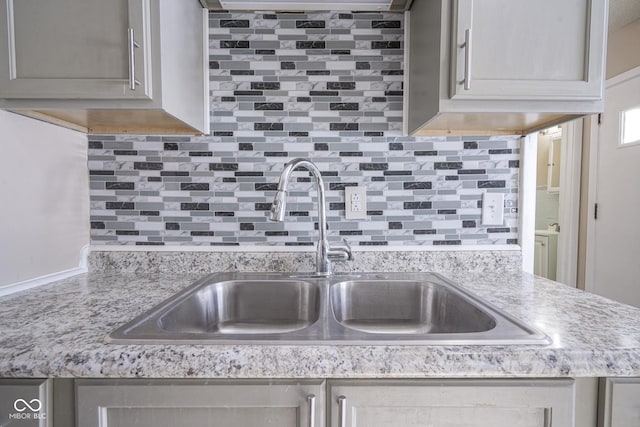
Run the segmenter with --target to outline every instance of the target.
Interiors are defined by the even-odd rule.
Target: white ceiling
[[[609,0],[609,32],[613,32],[634,21],[640,18],[640,0]]]

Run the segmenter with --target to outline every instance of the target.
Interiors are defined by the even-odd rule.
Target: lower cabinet
[[[0,379],[0,426],[75,427],[154,427],[177,426],[256,427],[260,426],[295,427],[594,427],[623,427],[640,426],[640,378],[506,379],[322,380],[153,380],[133,379],[121,380],[99,379]]]
[[[334,427],[390,427],[394,426],[415,427],[578,427],[595,425],[597,383],[593,380],[556,379],[550,380],[462,380],[449,380],[363,381],[329,381],[329,426]],[[583,408],[584,402],[576,404],[578,399],[584,399],[590,402],[591,408]]]
[[[51,408],[52,398],[52,380],[42,379],[0,379],[0,426],[33,427],[49,427],[53,425]]]
[[[596,427],[598,379],[531,379],[479,380],[467,379],[445,380],[260,380],[139,380],[75,380],[76,426],[81,427],[146,427],[183,426],[252,427],[274,426],[281,427],[485,427]]]
[[[543,231],[536,231],[535,238],[534,263],[534,274],[540,276],[545,277],[552,280],[556,280],[557,272],[557,255],[558,233],[550,233],[545,230]]]
[[[600,401],[601,409],[599,412],[599,427],[623,427],[640,426],[640,378],[609,378],[600,380]]]
[[[257,426],[298,427],[319,427],[324,425],[325,386],[322,380],[302,381],[269,381],[237,380],[232,381],[158,380],[151,381],[137,380],[110,381],[106,380],[77,380],[76,385],[76,410],[78,427],[154,427],[197,426],[251,427]]]

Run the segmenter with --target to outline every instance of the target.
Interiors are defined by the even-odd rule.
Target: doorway
[[[535,238],[534,263],[534,274],[556,281],[557,271],[557,244],[560,231],[559,208],[562,135],[562,129],[559,125],[538,132],[537,159],[536,189]]]
[[[536,192],[535,217],[535,228],[530,232],[536,236],[532,240],[533,273],[575,287],[577,283],[578,259],[580,184],[582,145],[582,120],[580,119],[543,130],[536,135],[536,187],[527,187]]]

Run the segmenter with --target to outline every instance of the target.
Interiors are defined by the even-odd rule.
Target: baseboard
[[[0,287],[0,297],[48,284],[87,272],[87,268],[79,267],[43,276],[12,284],[7,285]]]

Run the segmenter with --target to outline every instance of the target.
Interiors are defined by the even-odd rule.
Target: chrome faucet
[[[332,274],[332,261],[343,261],[352,259],[352,254],[351,249],[345,240],[343,245],[331,246],[328,241],[326,230],[327,226],[326,221],[326,208],[324,184],[320,171],[316,165],[308,159],[296,158],[287,163],[280,177],[275,197],[270,212],[269,219],[273,221],[283,222],[285,217],[286,201],[288,185],[292,172],[298,168],[303,168],[309,171],[315,178],[318,200],[318,218],[319,240],[317,246],[316,273],[323,276]]]

